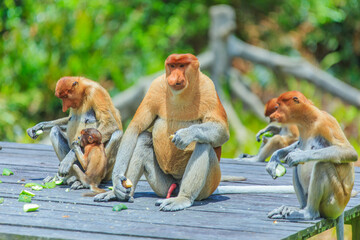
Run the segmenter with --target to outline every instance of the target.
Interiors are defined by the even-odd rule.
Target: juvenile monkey
[[[281,94],[277,100],[276,111],[270,115],[270,118],[280,123],[291,124],[296,124],[299,130],[300,135],[298,141],[287,147],[276,151],[272,156],[266,168],[270,175],[275,179],[276,177],[276,168],[282,159],[291,167],[294,167],[293,179],[293,183],[298,200],[300,204],[300,208],[283,206],[274,210],[268,214],[268,218],[305,219],[314,219],[319,217],[330,218],[336,218],[341,215],[350,198],[354,182],[354,163],[358,157],[357,153],[348,141],[335,118],[329,114],[316,108],[304,95],[296,91],[292,91]]]
[[[198,59],[193,54],[172,54],[166,59],[165,64],[166,73],[154,80],[128,127],[121,142],[117,156],[112,178],[114,187],[113,191],[97,195],[95,201],[121,200],[125,201],[132,200],[137,183],[143,173],[156,194],[161,197],[166,197],[170,186],[175,183],[179,185],[179,189],[177,197],[165,199],[157,202],[160,206],[160,210],[167,211],[177,211],[191,206],[195,200],[205,199],[212,194],[219,184],[221,176],[219,161],[222,146],[229,138],[229,132],[226,113],[219,99],[212,81],[200,71]],[[127,178],[134,184],[131,190],[123,187],[121,182]],[[152,127],[152,132],[147,131]]]
[[[275,124],[270,119],[270,124],[265,128],[259,131],[256,136],[257,141],[260,142],[261,140],[261,136],[262,134],[263,141],[260,147],[259,151],[257,155],[241,154],[238,160],[244,161],[259,162],[263,162],[269,157],[277,150],[286,147],[290,145],[298,140],[299,132],[297,126],[294,124],[283,124],[279,125]],[[277,98],[273,98],[266,103],[265,108],[265,114],[264,112],[265,117],[269,117],[272,113],[276,111],[276,104]],[[264,136],[263,134],[267,132],[270,132],[274,136],[270,137]]]
[[[102,193],[106,191],[97,187],[105,177],[107,173],[108,163],[106,158],[104,145],[102,142],[102,138],[101,134],[97,129],[93,128],[88,128],[81,131],[80,142],[76,141],[72,143],[75,153],[84,171],[81,170],[78,165],[74,164],[73,167],[78,179],[80,180],[84,187],[89,188],[95,193]],[[81,149],[80,146],[84,149],[84,154]]]
[[[117,150],[122,134],[122,125],[120,115],[118,111],[113,105],[110,97],[106,90],[98,83],[82,77],[64,77],[57,81],[55,92],[55,96],[61,99],[63,104],[62,112],[66,112],[70,107],[70,113],[68,117],[46,122],[41,122],[27,130],[28,135],[35,140],[38,136],[38,133],[44,131],[50,131],[50,138],[55,151],[60,161],[60,166],[58,171],[60,176],[65,176],[65,181],[69,184],[73,183],[72,189],[82,188],[81,184],[76,180],[72,166],[77,160],[74,150],[72,148],[71,143],[78,139],[81,135],[81,130],[87,128],[95,128],[102,134],[102,142],[106,145],[105,149],[109,164],[105,180],[110,180]],[[61,131],[66,130],[66,134]]]

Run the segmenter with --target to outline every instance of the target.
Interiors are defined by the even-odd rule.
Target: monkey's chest
[[[80,135],[81,130],[85,129],[86,128],[96,128],[97,126],[97,122],[95,113],[93,109],[90,109],[90,110],[83,114],[72,114],[69,120],[67,127],[67,133],[69,144],[70,144],[78,138],[81,134]]]
[[[155,121],[152,132],[154,149],[156,157],[161,169],[167,174],[171,174],[174,178],[180,179],[184,172],[189,159],[195,147],[195,142],[190,143],[188,147],[183,150],[178,149],[171,141],[170,136],[174,134],[177,130],[188,127],[192,125],[200,123],[200,121],[177,121],[171,120],[169,121],[159,118]]]
[[[302,185],[304,192],[307,193],[310,184],[310,180],[314,166],[316,162],[312,161],[310,161],[303,164],[298,165],[296,169],[296,171],[298,171],[299,180],[301,185]],[[300,146],[299,144],[300,149],[304,151],[311,150],[321,149],[329,146],[330,145],[326,140],[321,137],[315,137],[317,138],[313,138],[306,140],[308,141],[300,141]]]

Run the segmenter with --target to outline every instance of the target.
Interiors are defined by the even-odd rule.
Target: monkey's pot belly
[[[165,173],[171,175],[177,179],[181,179],[184,172],[187,164],[195,147],[195,142],[190,143],[184,150],[181,150],[176,147],[169,137],[174,134],[177,130],[188,127],[192,125],[201,122],[197,121],[182,122],[180,121],[167,121],[160,118],[155,121],[152,133],[153,137],[153,142],[155,154],[160,167]]]

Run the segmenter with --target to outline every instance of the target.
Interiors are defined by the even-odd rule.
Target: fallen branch
[[[229,73],[229,77],[230,75],[229,81],[231,92],[245,104],[248,108],[250,110],[262,121],[266,121],[266,119],[264,115],[264,106],[260,99],[252,91],[248,89],[246,85],[243,83],[241,74],[238,70],[234,68],[230,68]]]
[[[360,106],[360,91],[357,89],[345,83],[313,65],[301,58],[293,58],[281,55],[246,43],[238,39],[232,34],[228,39],[228,51],[232,57],[240,57],[255,63],[261,64],[273,69],[295,76],[295,77],[305,79],[314,84],[320,87],[326,91],[359,108]]]

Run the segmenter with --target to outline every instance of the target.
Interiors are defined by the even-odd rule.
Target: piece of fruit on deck
[[[32,198],[31,196],[24,194],[20,194],[18,200],[20,202],[25,202],[30,203]]]
[[[35,210],[39,209],[39,205],[37,204],[24,204],[23,209],[24,212],[28,212],[37,211]]]
[[[43,188],[44,187],[35,185],[31,187],[33,189],[31,190],[39,191],[43,189]]]
[[[26,188],[30,188],[34,186],[38,186],[42,187],[42,185],[37,183],[26,183],[24,187]]]
[[[128,209],[126,205],[124,204],[120,204],[113,206],[112,210],[115,211],[119,211]]]
[[[2,174],[4,176],[9,176],[14,174],[12,171],[7,168],[4,168]]]
[[[63,180],[62,179],[60,180],[55,181],[55,184],[58,185],[62,185],[63,184]]]
[[[22,195],[28,195],[32,197],[36,195],[35,194],[31,192],[26,190],[21,190],[23,191],[19,194]]]
[[[56,183],[54,182],[45,182],[47,183],[43,183],[45,184],[41,186],[45,187],[43,188],[46,188],[51,189],[56,187]]]
[[[0,203],[1,205],[4,201],[4,198],[0,198]]]

